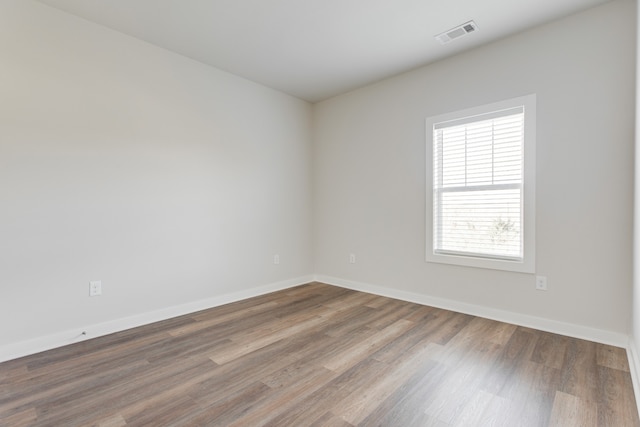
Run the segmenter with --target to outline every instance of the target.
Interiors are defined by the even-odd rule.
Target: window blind
[[[433,187],[434,195],[434,234],[434,253],[521,261],[523,257],[523,149],[524,107],[517,107],[475,116],[433,124],[434,174]]]

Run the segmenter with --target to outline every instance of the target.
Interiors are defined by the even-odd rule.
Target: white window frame
[[[426,169],[427,173],[426,182],[426,261],[431,262],[525,273],[535,273],[535,215],[536,211],[535,207],[536,155],[535,151],[536,139],[536,96],[533,94],[462,110],[426,118]],[[434,246],[434,149],[433,133],[434,125],[445,122],[463,119],[518,107],[524,107],[525,114],[524,121],[524,135],[522,210],[523,260],[498,259],[493,257],[467,256],[436,253]]]

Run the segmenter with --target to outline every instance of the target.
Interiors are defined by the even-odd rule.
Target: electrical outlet
[[[546,291],[547,289],[547,278],[544,276],[536,276],[536,289],[538,290],[542,290]]]
[[[349,256],[349,263],[354,264],[356,263],[356,255],[352,253]]]
[[[277,264],[276,265],[280,264],[280,259],[279,254],[275,254],[273,258],[273,264]]]
[[[102,294],[101,281],[90,281],[90,289],[89,296],[98,296]]]

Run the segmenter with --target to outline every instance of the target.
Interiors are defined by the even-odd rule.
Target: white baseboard
[[[314,276],[310,275],[273,283],[190,303],[180,305],[97,324],[80,326],[76,329],[63,331],[29,340],[0,346],[0,362],[6,361],[89,339],[164,320],[218,306],[316,281],[332,285],[444,309],[505,322],[573,337],[620,347],[627,349],[636,395],[640,397],[640,359],[635,345],[626,334],[603,330],[562,322],[441,298],[328,276],[320,275]],[[86,335],[82,335],[82,331],[86,331]]]
[[[241,291],[222,295],[215,297],[144,313],[97,324],[80,326],[76,329],[65,331],[11,344],[0,346],[0,362],[6,361],[48,350],[81,341],[133,328],[210,308],[277,291],[294,287],[314,281],[315,277],[310,275],[255,287]],[[81,334],[84,330],[86,335]]]
[[[627,348],[627,356],[629,364],[631,377],[635,396],[636,396],[637,407],[640,417],[640,379],[639,375],[640,371],[640,360],[636,343],[634,339],[630,338],[628,347]]]
[[[441,298],[405,291],[328,276],[318,275],[316,281],[332,285],[425,305],[472,315],[531,328],[619,347],[629,349],[629,336],[622,333],[609,331],[522,314]]]

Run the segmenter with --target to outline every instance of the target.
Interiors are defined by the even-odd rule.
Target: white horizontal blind
[[[433,223],[434,253],[520,261],[523,259],[523,151],[524,106],[461,119],[433,124],[434,174],[433,187],[434,195],[434,219]]]

